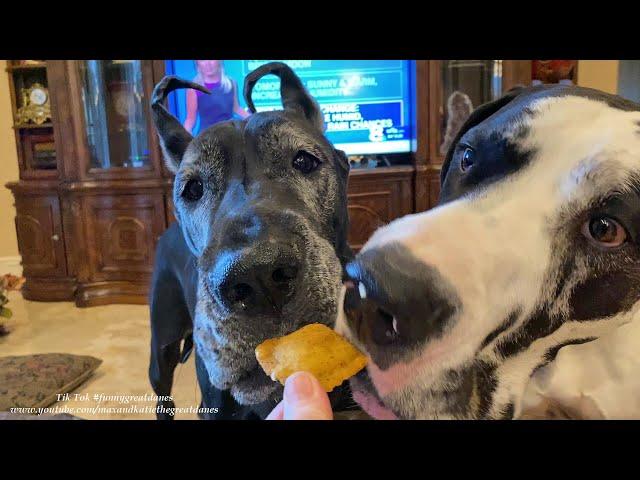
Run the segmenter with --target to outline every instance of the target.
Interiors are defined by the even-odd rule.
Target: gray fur
[[[285,110],[256,113],[246,120],[223,122],[210,127],[191,140],[182,152],[174,150],[167,153],[167,134],[159,128],[161,143],[170,164],[177,163],[173,194],[175,213],[187,244],[197,260],[198,280],[193,336],[196,349],[204,363],[212,384],[218,389],[229,390],[238,403],[251,405],[274,399],[282,394],[282,388],[265,375],[255,360],[255,348],[264,340],[289,333],[306,324],[317,322],[332,325],[337,315],[337,305],[343,260],[351,255],[347,245],[346,187],[348,167],[344,153],[334,149],[324,136],[312,110],[306,119],[294,102],[304,100],[307,108],[318,108],[302,86],[296,84],[285,92],[293,97],[284,102]],[[284,247],[295,256],[300,266],[293,297],[276,313],[251,315],[227,308],[216,289],[216,283],[237,259],[249,255],[258,262],[265,252]],[[292,162],[299,151],[309,152],[320,160],[320,166],[309,175],[292,168]],[[203,197],[196,201],[184,199],[183,192],[189,180],[200,179],[204,187]],[[175,131],[181,131],[164,116],[160,118]]]

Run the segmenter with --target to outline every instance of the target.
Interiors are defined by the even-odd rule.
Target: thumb
[[[283,401],[284,409],[283,420],[333,420],[333,414],[328,396],[319,382],[313,375],[307,372],[297,372],[286,378]]]

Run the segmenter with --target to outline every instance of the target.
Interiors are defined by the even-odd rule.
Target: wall
[[[640,60],[624,60],[620,62],[618,80],[618,94],[633,101],[640,103]]]
[[[616,94],[618,90],[618,74],[619,60],[578,60],[578,85],[586,87],[593,88],[607,92]]]
[[[0,60],[0,233],[0,264],[9,257],[19,256],[16,236],[14,219],[15,215],[14,200],[10,191],[4,187],[7,182],[17,180],[19,176],[17,155],[14,132],[12,128],[13,123],[10,94],[5,60]]]

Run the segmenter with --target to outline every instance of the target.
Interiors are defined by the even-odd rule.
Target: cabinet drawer
[[[57,195],[47,195],[45,196],[28,196],[16,198],[16,207],[17,213],[15,221],[19,251],[22,257],[24,272],[25,276],[63,276],[67,275],[64,242],[59,200]]]
[[[375,172],[353,176],[349,179],[348,200],[348,208],[350,227],[348,242],[354,251],[359,251],[376,229],[399,217],[413,212],[412,170],[394,172],[393,174],[383,173],[385,169],[380,169],[381,173]]]
[[[163,194],[104,196],[88,196],[83,199],[88,214],[86,230],[90,257],[92,281],[119,280],[141,280],[149,276],[152,271],[156,241],[165,229],[165,211]]]

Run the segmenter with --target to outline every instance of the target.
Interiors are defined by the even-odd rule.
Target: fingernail
[[[294,402],[306,401],[314,396],[314,384],[309,374],[305,372],[298,372],[287,379],[284,394],[287,400]]]

